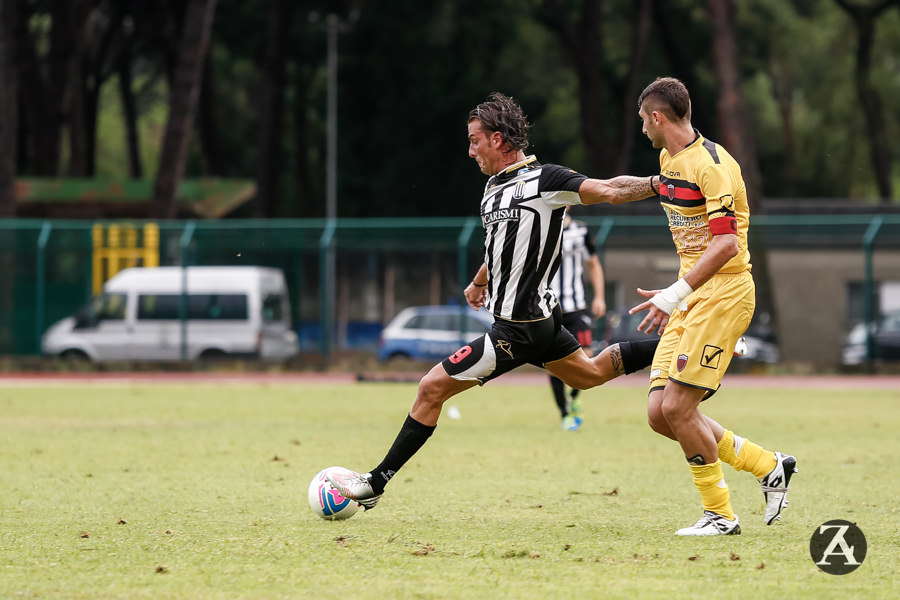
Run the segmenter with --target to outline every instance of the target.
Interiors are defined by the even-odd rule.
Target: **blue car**
[[[493,322],[493,316],[484,310],[476,311],[467,306],[441,305],[443,306],[417,306],[404,309],[383,329],[379,342],[377,357],[379,361],[383,362],[395,359],[403,359],[435,362],[452,354],[464,344],[488,332]],[[465,328],[462,337],[460,333],[461,318]]]

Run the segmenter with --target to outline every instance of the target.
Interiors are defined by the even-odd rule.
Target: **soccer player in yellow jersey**
[[[643,122],[643,132],[660,152],[659,200],[665,212],[680,260],[679,280],[664,290],[638,290],[647,300],[631,309],[630,313],[648,311],[638,328],[645,332],[658,331],[662,336],[651,367],[648,418],[653,430],[681,443],[703,503],[704,514],[694,525],[678,530],[675,534],[691,536],[740,534],[739,518],[733,512],[721,465],[723,461],[737,470],[750,472],[760,481],[766,502],[765,524],[778,520],[787,502],[788,487],[797,462],[793,456],[767,450],[731,432],[699,411],[700,404],[717,390],[732,357],[735,344],[750,324],[756,300],[748,247],[749,208],[740,166],[722,146],[706,139],[691,126],[691,104],[687,88],[675,78],[661,78],[648,85],[639,98],[639,115]]]

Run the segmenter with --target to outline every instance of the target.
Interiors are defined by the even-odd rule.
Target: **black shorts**
[[[512,322],[497,318],[490,332],[464,346],[442,361],[442,365],[447,374],[454,379],[463,381],[474,380],[482,384],[526,363],[542,367],[546,363],[564,358],[580,349],[579,341],[562,325],[562,317],[558,306],[549,318],[532,322]]]
[[[593,320],[591,315],[587,309],[583,309],[562,314],[562,320],[563,326],[573,334],[582,347],[589,348],[592,344],[592,330]]]

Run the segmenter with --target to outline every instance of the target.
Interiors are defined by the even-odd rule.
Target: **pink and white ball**
[[[335,466],[321,470],[312,480],[309,485],[308,496],[309,505],[312,511],[321,518],[328,520],[342,520],[350,518],[359,510],[360,506],[356,501],[343,497],[338,490],[331,485],[326,478],[326,473],[332,471],[351,472],[347,469]]]

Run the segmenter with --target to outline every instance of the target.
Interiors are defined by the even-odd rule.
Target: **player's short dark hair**
[[[521,107],[510,97],[498,92],[490,93],[486,100],[470,111],[467,123],[475,119],[480,121],[484,130],[491,132],[499,132],[504,140],[514,150],[523,150],[528,147],[528,131],[531,127]]]
[[[657,79],[646,87],[640,95],[638,102],[639,109],[646,104],[649,110],[656,110],[662,113],[670,120],[676,122],[691,118],[691,103],[689,93],[685,85],[677,79],[670,77],[657,78]]]

